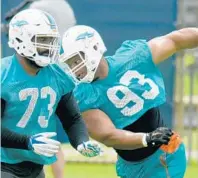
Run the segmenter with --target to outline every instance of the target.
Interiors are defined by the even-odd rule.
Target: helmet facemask
[[[34,53],[32,56],[28,57],[27,58],[31,60],[34,60],[36,64],[43,67],[49,64],[53,64],[57,62],[59,56],[60,48],[60,36],[56,35],[48,35],[36,34],[31,40],[34,47]]]
[[[60,56],[60,61],[64,63],[65,71],[69,73],[74,79],[77,84],[84,82],[89,83],[93,81],[94,77],[98,67],[100,61],[99,61],[96,63],[91,63],[87,56],[84,52],[80,51],[75,53],[67,57],[64,56],[64,54]]]

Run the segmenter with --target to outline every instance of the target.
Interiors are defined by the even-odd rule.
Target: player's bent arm
[[[136,133],[124,130],[116,129],[110,119],[105,113],[98,109],[92,109],[83,113],[83,117],[87,126],[90,136],[96,140],[104,144],[109,147],[112,147],[116,149],[127,150],[132,150],[140,148],[147,147],[159,146],[163,144],[168,144],[169,140],[173,133],[170,129],[164,127],[160,127],[153,131],[149,133]]]
[[[8,129],[1,126],[1,147],[7,148],[11,148],[20,149],[29,150],[28,145],[29,141],[29,137],[25,135],[19,134]]]
[[[46,132],[33,135],[32,136],[21,134],[18,133],[8,129],[8,128],[2,126],[2,123],[1,126],[1,147],[8,148],[20,149],[27,150],[31,150],[37,154],[49,157],[54,156],[59,150],[60,142],[54,140],[50,138],[56,135],[56,133],[54,132]],[[1,120],[4,119],[4,113],[6,106],[6,102],[5,100],[1,98]]]
[[[8,148],[20,149],[27,150],[31,150],[35,152],[37,154],[45,156],[50,157],[54,156],[59,150],[60,144],[61,143],[57,141],[50,138],[56,135],[56,133],[54,132],[46,132],[37,134],[32,136],[28,136],[14,132],[8,129],[1,126],[1,147]]]
[[[143,133],[135,133],[123,130],[117,129],[115,127],[108,116],[105,113],[98,109],[93,109],[87,111],[82,114],[88,129],[89,133],[90,136],[94,139],[104,144],[109,147],[114,147],[112,148],[118,149],[131,150],[144,147],[142,140],[145,134]]]
[[[19,134],[10,130],[6,128],[4,128],[1,124],[1,147],[9,148],[22,149],[28,150],[28,146],[29,138],[27,136]],[[2,121],[6,105],[6,101],[5,100],[1,98],[1,119]]]
[[[89,137],[87,129],[84,121],[81,116],[80,111],[77,104],[72,92],[71,92],[62,97],[62,98],[58,105],[56,112],[59,118],[62,123],[63,127],[67,134],[69,138],[71,145],[80,153],[84,156],[89,157],[94,157],[100,155],[102,151],[99,144],[98,143],[93,141],[89,141]]]
[[[180,30],[174,31],[164,36],[158,37],[153,39],[148,42],[149,47],[150,47],[154,63],[157,64],[163,61],[171,56],[177,52],[184,49],[189,49],[198,47],[198,28],[185,28]]]
[[[62,97],[60,101],[56,110],[56,113],[60,120],[63,126],[63,127],[67,134],[70,142],[72,146],[73,146],[76,150],[78,145],[89,140],[89,137],[87,129],[83,119],[82,118],[79,109],[72,92],[70,92]]]

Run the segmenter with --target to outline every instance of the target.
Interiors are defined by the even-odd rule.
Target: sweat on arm
[[[83,119],[82,118],[81,114],[72,92],[70,92],[62,97],[60,101],[56,110],[56,113],[60,120],[66,133],[67,133],[69,140],[72,146],[76,149],[77,149],[77,146],[89,140],[89,137],[87,129]]]

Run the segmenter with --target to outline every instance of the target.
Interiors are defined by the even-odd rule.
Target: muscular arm
[[[62,98],[58,105],[56,112],[63,126],[63,127],[67,134],[69,138],[69,140],[71,144],[74,148],[77,148],[77,146],[89,140],[89,137],[87,129],[83,119],[82,118],[77,104],[72,93],[73,92],[71,92],[62,97]]]
[[[29,138],[28,136],[19,134],[10,130],[6,128],[1,126],[1,147],[9,148],[22,149],[28,150],[28,146]],[[1,99],[1,119],[2,121],[6,105],[6,101],[3,99]]]
[[[164,36],[158,37],[153,39],[148,42],[148,44],[151,50],[153,58],[154,63],[158,64],[171,56],[177,52],[184,49],[189,49],[198,47],[198,28],[186,28],[176,31],[174,31]]]
[[[144,135],[144,133],[135,133],[123,130],[117,129],[115,127],[109,118],[105,113],[100,110],[96,109],[92,109],[83,113],[83,119],[84,119],[88,129],[90,136],[94,139],[106,145],[106,146],[124,150],[131,150],[140,148],[144,147],[142,143],[142,139]]]

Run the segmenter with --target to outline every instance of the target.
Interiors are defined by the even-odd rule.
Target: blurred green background
[[[65,177],[70,178],[117,178],[115,171],[115,165],[111,164],[96,164],[78,163],[69,163],[65,165],[64,174],[65,172]],[[195,163],[193,163],[189,166],[188,166],[185,178],[197,178],[198,176],[198,165]],[[49,167],[46,167],[46,178],[53,178],[51,170],[51,167],[47,166]]]

